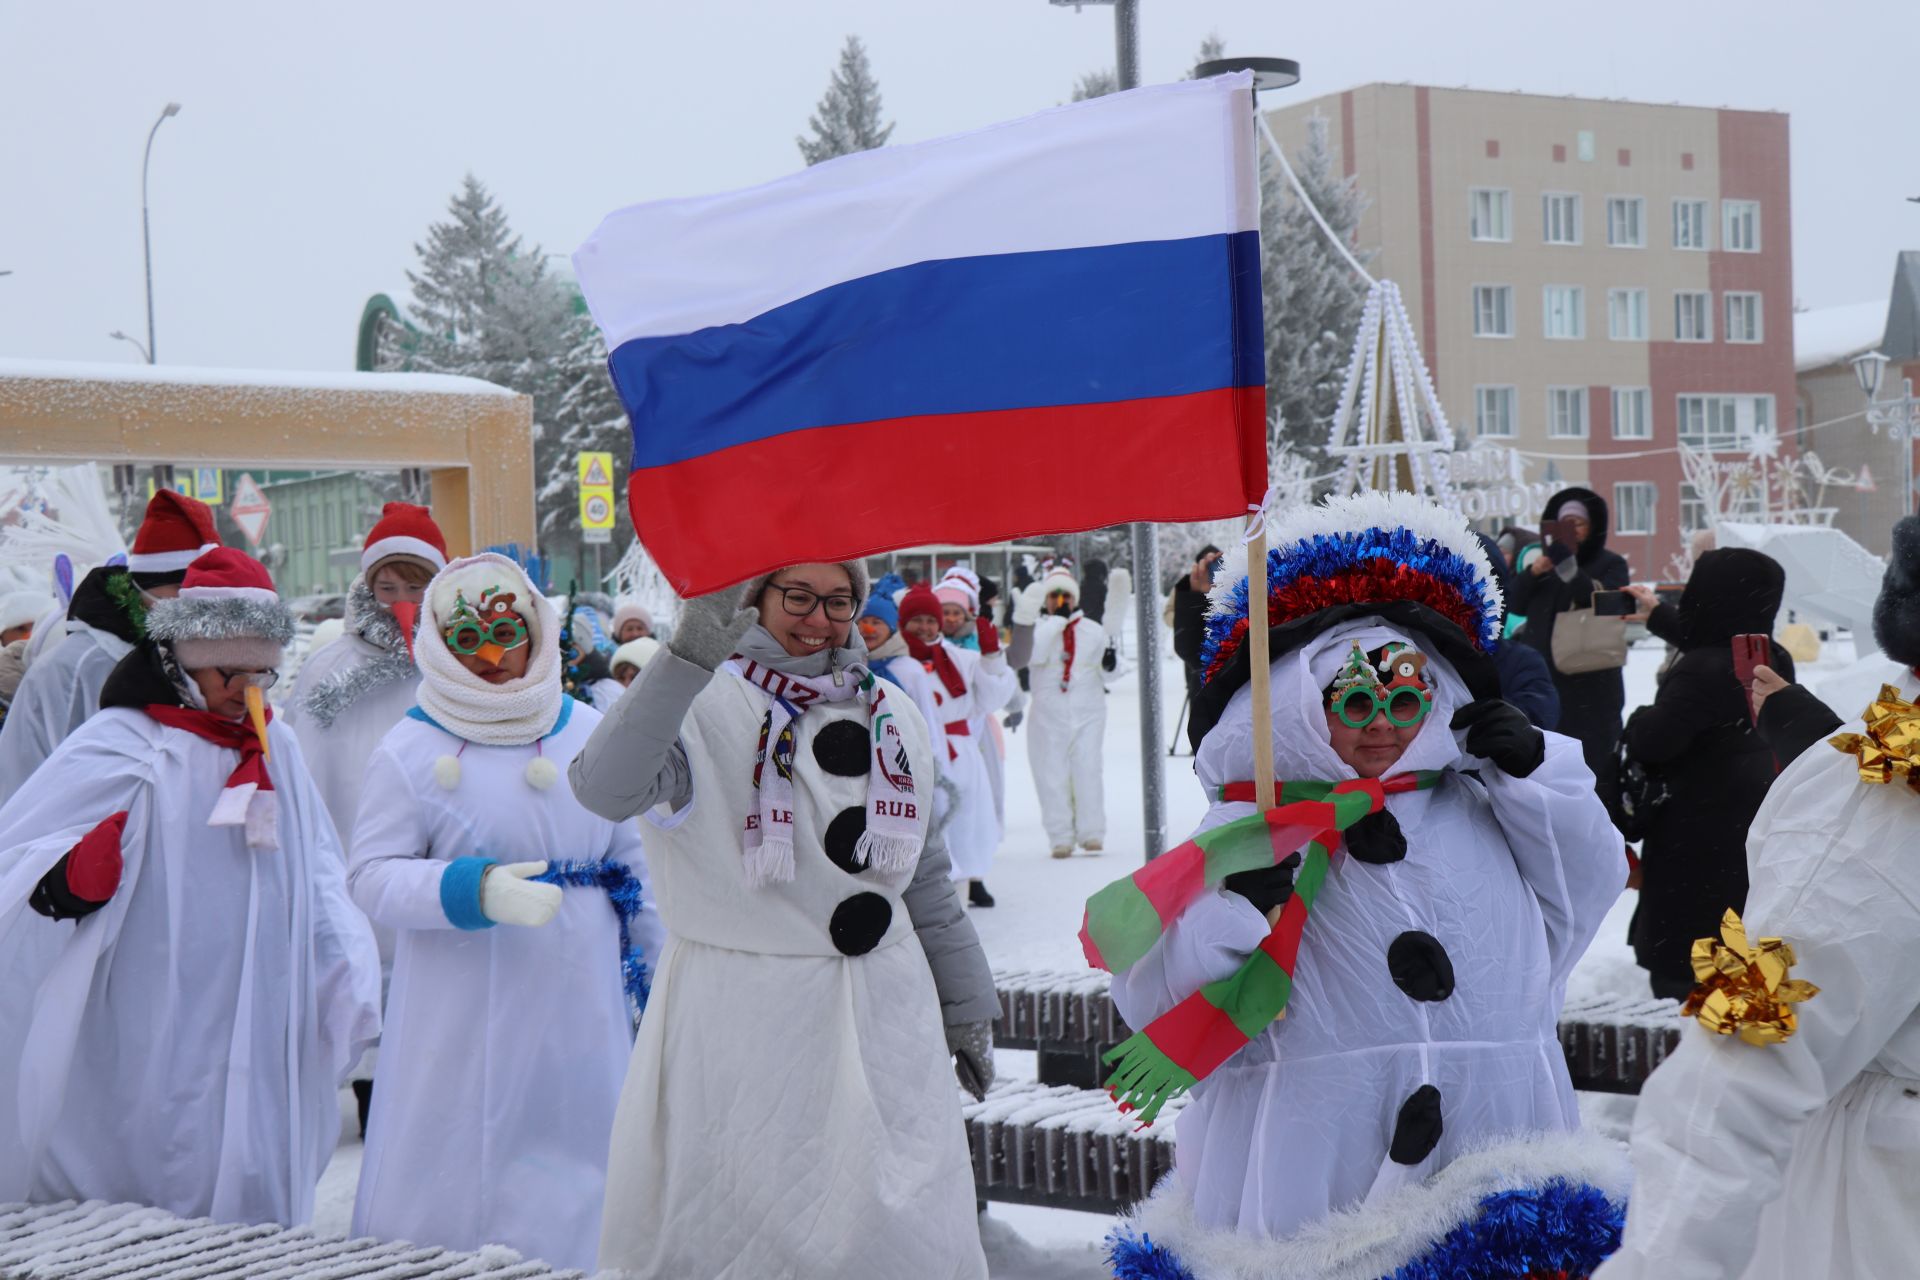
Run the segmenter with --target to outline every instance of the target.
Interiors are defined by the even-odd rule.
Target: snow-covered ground
[[[987,883],[998,905],[970,913],[995,968],[1032,967],[1075,969],[1084,965],[1076,937],[1085,901],[1095,890],[1139,865],[1143,855],[1138,697],[1133,673],[1124,673],[1111,689],[1105,744],[1109,834],[1104,853],[1054,860],[1048,851],[1028,767],[1025,730],[1007,734],[1007,835]],[[993,1203],[981,1228],[996,1280],[1077,1280],[1105,1276],[1098,1246],[1112,1222],[1101,1215]],[[1652,994],[1625,938],[1637,894],[1624,890],[1568,984],[1570,998],[1609,993]],[[343,1092],[343,1141],[321,1185],[315,1226],[344,1233],[348,1227],[361,1152],[350,1096]],[[1178,843],[1196,825],[1206,807],[1181,735],[1181,755],[1169,758],[1164,739],[1151,754],[1166,779],[1168,844]],[[1628,710],[1652,700],[1665,647],[1649,639],[1631,649],[1626,672]],[[1624,1139],[1632,1115],[1633,1097],[1582,1095],[1582,1112],[1591,1127]],[[1178,661],[1169,657],[1163,671],[1164,731],[1171,736],[1185,693]],[[1034,1054],[1003,1050],[996,1055],[1004,1075],[1034,1078]],[[1842,641],[1805,675],[1840,668],[1851,658],[1851,645]]]

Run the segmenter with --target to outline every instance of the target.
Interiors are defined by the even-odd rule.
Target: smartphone
[[[1597,617],[1627,617],[1637,612],[1638,602],[1625,590],[1595,590],[1592,596],[1594,612]]]
[[[1762,665],[1772,665],[1771,642],[1768,634],[1737,634],[1731,639],[1735,675],[1744,690],[1750,695],[1752,691],[1755,667]]]
[[[1559,519],[1542,522],[1541,536],[1545,540],[1550,540],[1568,548],[1577,550],[1578,542],[1572,521]]]

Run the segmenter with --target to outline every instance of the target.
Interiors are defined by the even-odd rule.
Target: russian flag
[[[609,215],[573,257],[582,292],[607,341],[612,379],[634,425],[629,501],[640,538],[678,591],[691,596],[798,561],[843,560],[926,542],[981,543],[1142,520],[1200,520],[1242,513],[1266,488],[1264,367],[1251,78],[1242,73],[1115,94],[967,134],[846,156],[746,191],[636,205]]]

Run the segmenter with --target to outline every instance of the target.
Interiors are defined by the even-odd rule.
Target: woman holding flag
[[[1578,1135],[1579,1116],[1555,1030],[1563,982],[1626,879],[1623,857],[1576,742],[1537,730],[1498,696],[1491,660],[1502,604],[1483,552],[1459,518],[1403,494],[1365,495],[1302,511],[1282,525],[1268,560],[1272,711],[1270,730],[1253,725],[1246,571],[1222,572],[1214,588],[1191,731],[1198,774],[1214,801],[1196,838],[1091,899],[1083,941],[1091,961],[1114,972],[1113,999],[1137,1034],[1117,1051],[1116,1096],[1150,1122],[1169,1098],[1193,1090],[1178,1123],[1177,1170],[1114,1238],[1116,1276],[1202,1279],[1259,1274],[1299,1277],[1586,1274],[1617,1241],[1625,1185],[1618,1150]],[[1254,808],[1254,732],[1271,732],[1279,806],[1263,817]]]
[[[952,1075],[980,1095],[992,1078],[991,1024],[998,1002],[981,947],[950,885],[946,848],[929,830],[936,767],[928,727],[900,688],[872,677],[854,620],[868,585],[862,567],[853,562],[801,564],[687,602],[668,648],[653,659],[569,767],[575,793],[590,809],[617,821],[644,814],[653,882],[668,933],[614,1125],[599,1266],[639,1277],[985,1277],[970,1166]]]

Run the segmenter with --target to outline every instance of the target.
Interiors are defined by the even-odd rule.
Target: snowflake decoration
[[[1772,461],[1778,457],[1781,441],[1778,433],[1771,426],[1755,427],[1747,440],[1748,458],[1758,461]]]

